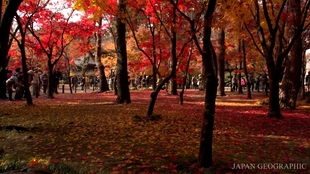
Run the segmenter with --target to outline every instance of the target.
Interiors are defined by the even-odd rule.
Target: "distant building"
[[[84,69],[86,70],[86,74],[87,76],[91,75],[95,75],[94,74],[96,70],[96,65],[95,61],[91,58],[87,56],[82,57],[76,58],[70,61],[71,70],[70,75],[70,76],[77,75],[82,75],[83,68]]]

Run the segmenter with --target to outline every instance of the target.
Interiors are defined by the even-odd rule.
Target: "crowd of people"
[[[269,81],[268,76],[266,73],[263,75],[259,75],[255,78],[253,74],[250,75],[248,79],[248,83],[244,77],[241,77],[241,87],[244,88],[248,85],[250,86],[250,90],[253,91],[255,91],[254,90],[259,92],[261,88],[262,91],[267,91],[269,87]],[[232,86],[231,84],[232,88],[231,91],[236,91],[238,90],[238,86],[239,80],[237,74],[234,74],[233,78],[232,76],[232,82],[231,80]]]
[[[10,101],[17,100],[21,100],[21,99],[26,97],[25,94],[25,87],[24,80],[25,76],[22,71],[21,73],[21,68],[19,67],[17,68],[16,68],[14,74],[11,69],[7,71],[7,77],[6,84],[7,88],[8,98]],[[37,68],[33,68],[28,70],[26,76],[27,74],[28,80],[28,84],[31,88],[31,92],[32,96],[37,97],[40,95],[41,89],[45,95],[47,92],[48,85],[49,79],[48,75],[46,71],[43,71]],[[52,85],[53,89],[52,91],[56,94],[58,94],[59,81],[62,79],[62,73],[61,73],[59,68],[58,68],[53,72],[52,79]],[[13,92],[15,89],[15,95],[13,98]]]
[[[25,94],[24,75],[21,71],[21,68],[16,68],[14,74],[11,69],[7,71],[7,79],[6,81],[8,97],[10,101],[15,100],[19,100],[25,98]],[[38,97],[40,95],[41,89],[45,95],[47,92],[49,81],[49,77],[46,71],[42,71],[36,68],[32,68],[27,72],[28,80],[28,85],[31,86],[31,92],[32,96]],[[268,91],[269,85],[269,81],[268,76],[266,73],[262,75],[257,75],[256,77],[252,74],[248,77],[248,81],[243,77],[241,77],[240,82],[241,85],[244,89],[248,84],[251,91]],[[74,76],[70,78],[72,87],[75,91],[80,84],[81,88],[81,91],[83,91],[87,88],[92,87],[96,90],[98,88],[99,78],[96,76],[91,77],[79,76]],[[150,86],[152,78],[146,75],[137,76],[131,81],[133,86],[137,88],[147,88]],[[52,81],[52,93],[58,94],[59,83],[63,76],[59,68],[56,68],[51,77]],[[200,73],[198,76],[192,76],[190,84],[190,88],[195,89],[200,89],[202,84],[202,77]],[[237,91],[239,81],[238,76],[236,73],[231,79],[231,91]],[[111,76],[107,78],[107,82],[110,90],[114,90],[115,76]],[[305,78],[304,82],[306,91],[310,91],[310,70]],[[160,79],[157,79],[157,85],[160,81]],[[15,89],[15,95],[13,98],[13,92]]]

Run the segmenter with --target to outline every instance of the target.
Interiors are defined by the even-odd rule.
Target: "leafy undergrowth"
[[[146,109],[151,91],[144,91],[131,91],[132,103],[122,105],[113,103],[116,97],[111,93],[97,93],[57,94],[55,99],[48,99],[43,96],[33,99],[35,106],[26,106],[24,101],[17,101],[13,102],[1,101],[0,120],[0,172],[18,168],[27,165],[50,169],[57,173],[272,173],[310,173],[310,134],[310,113],[309,106],[300,106],[297,110],[281,112],[286,119],[280,120],[267,118],[267,105],[257,105],[257,102],[266,98],[263,94],[254,93],[252,100],[247,99],[245,94],[241,95],[230,93],[223,97],[218,96],[217,101],[213,145],[214,166],[204,171],[196,166],[199,144],[203,107],[204,91],[186,91],[184,95],[184,105],[179,105],[177,96],[167,95],[164,91],[160,92],[155,108],[154,119],[145,119]],[[305,164],[302,170],[292,168],[288,170],[277,169],[263,170],[258,166],[262,164],[280,164]],[[255,164],[256,168],[241,170],[233,170],[234,164]]]

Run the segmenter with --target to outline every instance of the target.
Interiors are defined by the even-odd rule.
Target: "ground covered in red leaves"
[[[185,91],[183,105],[178,104],[178,96],[172,96],[163,91],[159,94],[153,114],[159,118],[152,121],[145,119],[146,111],[151,90],[136,90],[131,92],[132,103],[121,105],[114,103],[116,97],[111,93],[92,93],[58,94],[53,100],[42,96],[33,99],[34,106],[26,106],[24,101],[0,101],[0,128],[0,150],[2,149],[0,156],[0,172],[5,170],[11,160],[17,160],[24,164],[52,170],[58,173],[69,173],[65,170],[77,170],[70,173],[142,173],[200,173],[204,171],[196,166],[202,120],[204,91],[191,90]],[[253,99],[247,99],[245,94],[239,94],[228,92],[224,97],[218,96],[217,101],[214,132],[213,151],[214,166],[206,171],[221,173],[310,173],[310,111],[309,106],[299,105],[297,110],[285,110],[281,112],[285,119],[280,120],[267,118],[267,105],[260,104],[266,97],[261,93],[253,93]],[[9,130],[10,126],[18,126],[26,130]],[[65,164],[68,169],[61,168]]]

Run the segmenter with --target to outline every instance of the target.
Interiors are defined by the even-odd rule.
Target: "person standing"
[[[76,90],[78,85],[78,78],[75,74],[71,79],[71,87],[74,91],[76,94]]]
[[[233,87],[232,91],[237,91],[238,85],[238,79],[237,74],[234,74],[233,78],[232,79]]]
[[[249,83],[248,83],[250,86],[251,91],[254,91],[254,87],[255,81],[253,74],[251,74],[249,78]]]
[[[19,84],[23,84],[21,85],[15,85],[15,95],[14,99],[17,100],[21,100],[23,98],[24,94],[24,86],[23,82],[24,76],[22,72],[20,72],[21,70],[21,68],[19,67],[15,69],[15,73],[12,75],[17,77],[17,81]]]
[[[46,92],[48,84],[48,76],[46,72],[43,72],[43,75],[42,73],[41,78],[43,89],[44,94],[46,94]]]
[[[81,83],[81,90],[83,93],[84,89],[87,89],[83,87],[85,87],[85,78],[86,77],[82,76]]]
[[[308,93],[310,91],[309,87],[310,89],[310,71],[308,71],[308,75],[307,73],[305,81],[307,88]]]
[[[260,84],[260,76],[257,76],[256,80],[256,84],[255,89],[256,87],[257,92],[259,92]]]
[[[55,72],[53,74],[53,83],[54,93],[57,94],[58,94],[59,81],[62,79],[62,73],[60,72],[60,68],[57,68]]]
[[[29,74],[33,77],[31,79],[32,91],[32,95],[36,97],[36,99],[39,95],[39,90],[40,80],[39,75],[37,69],[34,69],[34,72],[33,70],[29,70],[28,73]]]
[[[7,90],[8,88],[9,100],[12,101],[13,101],[12,95],[13,89],[13,84],[16,88],[19,87],[23,87],[23,84],[19,83],[18,78],[19,77],[12,75],[14,76],[11,76],[7,81],[6,79]]]
[[[36,99],[39,95],[40,97],[40,91],[42,83],[41,82],[40,77],[40,73],[38,69],[34,69],[34,78],[32,82],[32,86],[35,86],[33,87],[34,89],[34,96],[36,96]]]

